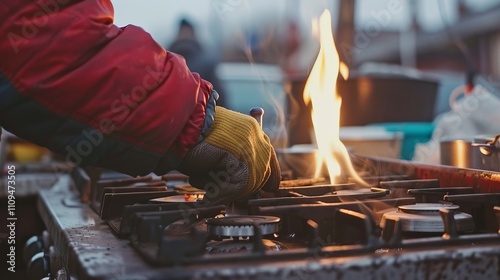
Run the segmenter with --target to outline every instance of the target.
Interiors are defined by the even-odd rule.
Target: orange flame
[[[310,74],[307,80],[304,91],[304,100],[306,104],[312,101],[312,119],[318,147],[319,151],[319,164],[317,164],[317,175],[319,176],[324,161],[327,167],[330,178],[332,184],[345,182],[348,176],[352,177],[355,181],[367,185],[357,174],[353,167],[347,150],[339,138],[340,126],[340,118],[341,98],[336,89],[337,78],[342,65],[333,38],[331,24],[331,13],[326,9],[322,14],[319,19],[320,50]],[[348,71],[347,67],[343,64],[342,75],[347,75]]]

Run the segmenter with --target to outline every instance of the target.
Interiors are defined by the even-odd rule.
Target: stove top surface
[[[492,190],[500,185],[500,174],[469,170],[460,170],[429,166],[414,166],[412,171],[399,164],[399,174],[405,173],[406,179],[399,176],[379,184],[376,188],[354,191],[355,199],[339,198],[335,193],[347,191],[323,186],[319,191],[306,188],[286,192],[278,196],[250,200],[246,216],[231,216],[223,206],[205,206],[199,203],[151,203],[155,196],[150,194],[138,204],[128,204],[133,196],[114,191],[100,207],[101,211],[113,208],[104,218],[87,204],[78,202],[78,194],[72,190],[72,177],[63,175],[51,191],[41,191],[38,208],[69,273],[79,279],[162,279],[167,275],[173,279],[230,279],[234,278],[257,279],[329,279],[390,279],[396,275],[400,278],[452,278],[460,275],[475,279],[496,279],[500,272],[500,238],[497,218],[500,195],[496,193],[482,194],[485,189]],[[421,217],[433,227],[433,235],[414,235],[400,213]],[[154,185],[154,189],[164,197],[177,194]],[[375,167],[390,170],[391,162],[380,162]],[[410,195],[400,190],[416,185],[415,192]],[[462,182],[457,184],[456,173],[463,178]]]

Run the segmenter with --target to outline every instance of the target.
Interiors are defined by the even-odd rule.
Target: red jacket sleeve
[[[0,124],[17,135],[61,153],[67,154],[67,158],[77,162],[110,168],[134,175],[155,171],[160,173],[168,171],[178,163],[189,148],[195,144],[205,123],[207,103],[214,100],[212,85],[189,71],[182,57],[166,51],[153,40],[151,36],[139,27],[131,26],[120,28],[113,24],[113,9],[109,0],[58,0],[42,1],[20,0],[15,1],[3,1],[0,5],[0,34],[3,38],[0,42]]]

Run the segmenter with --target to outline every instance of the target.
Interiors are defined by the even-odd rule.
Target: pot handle
[[[483,155],[488,156],[492,155],[495,150],[497,149],[496,144],[497,142],[500,138],[500,134],[497,134],[493,140],[486,143],[472,143],[471,146],[480,148],[480,151]]]

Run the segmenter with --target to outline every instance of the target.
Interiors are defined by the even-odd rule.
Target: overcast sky
[[[115,23],[120,26],[131,24],[139,25],[152,34],[155,39],[161,43],[166,43],[174,38],[178,20],[182,17],[187,17],[193,20],[203,40],[210,39],[211,34],[210,29],[232,26],[236,28],[246,25],[258,24],[262,17],[271,17],[277,20],[283,19],[286,13],[294,13],[304,28],[309,28],[308,24],[314,16],[318,16],[324,8],[336,9],[339,0],[181,0],[146,0],[142,1],[132,0],[112,0],[115,10]],[[403,12],[393,17],[387,29],[397,29],[409,23],[409,10],[408,0],[357,0],[357,6],[356,21],[359,27],[363,25],[365,21],[373,19],[373,14],[386,9],[388,1],[399,1],[405,8]],[[421,18],[422,27],[429,31],[436,31],[442,27],[442,22],[436,1],[444,1],[445,13],[450,20],[456,19],[457,14],[455,4],[457,0],[416,0],[418,4],[418,13]],[[484,10],[498,4],[500,0],[464,0],[471,9],[478,10]],[[335,11],[331,11],[334,16]]]
[[[179,19],[183,17],[188,17],[194,22],[202,39],[208,39],[210,32],[210,28],[214,29],[214,24],[225,27],[257,24],[262,17],[283,18],[286,12],[295,9],[300,21],[309,22],[313,16],[317,16],[325,8],[331,8],[335,1],[321,0],[310,0],[306,1],[296,0],[185,0],[181,1],[171,0],[146,0],[141,2],[134,0],[112,1],[115,9],[115,23],[120,26],[131,24],[139,25],[152,34],[157,41],[162,42],[173,40]]]

